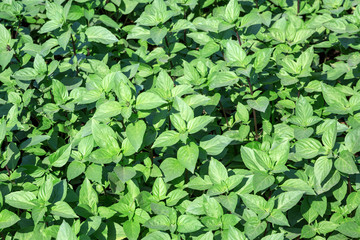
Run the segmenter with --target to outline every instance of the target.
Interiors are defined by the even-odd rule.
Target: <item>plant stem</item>
[[[237,39],[240,46],[242,45],[240,37],[238,33],[238,30],[237,32],[234,28],[234,30],[236,34]]]
[[[149,156],[151,160],[151,162],[153,162],[153,158],[154,158],[153,154],[153,150],[151,147],[149,151]]]
[[[11,172],[7,165],[5,167],[6,171],[7,170],[9,177],[11,176]],[[14,186],[15,184],[15,183],[12,179],[11,182]]]
[[[256,110],[254,109],[252,109],[254,121],[255,136],[255,140],[257,141],[259,137],[258,134],[257,121],[256,114]],[[249,78],[247,78],[248,85],[250,90],[251,95],[253,95],[253,91],[251,83]]]
[[[8,173],[8,174],[10,178],[11,173],[7,165],[5,167]]]
[[[266,228],[264,232],[264,235],[262,236],[266,236],[269,225],[269,222],[267,222],[267,224]]]
[[[300,9],[300,0],[297,0],[297,15],[299,15]]]
[[[171,53],[170,52],[169,43],[166,35],[165,37],[164,40],[165,38],[165,43],[168,49],[168,54],[170,58]],[[169,60],[170,66],[173,70],[173,65],[171,61],[172,60]],[[174,82],[174,79],[173,80]]]
[[[185,28],[184,33],[184,42],[186,45],[186,37],[187,31]],[[186,19],[186,10],[188,9],[184,8],[184,19]]]
[[[71,33],[72,46],[74,58],[77,57],[76,50],[75,42],[72,34]],[[80,74],[79,73],[79,71],[77,63],[76,64],[76,70],[77,74],[76,75]]]
[[[351,194],[352,190],[351,183],[350,182],[350,178],[349,176],[347,181],[348,185],[348,194]]]
[[[16,54],[15,52],[14,55],[14,56],[16,60],[20,63],[21,63],[21,62],[17,55]]]
[[[149,154],[149,157],[151,161],[151,163],[153,163],[154,155],[152,147],[152,144],[151,146],[147,146],[146,148]]]
[[[75,42],[72,34],[71,37],[72,43],[73,55],[76,56],[77,56],[76,51]]]
[[[255,140],[257,141],[259,136],[258,137],[258,133],[257,122],[256,113],[255,109],[252,109],[254,121],[255,136]],[[253,91],[251,83],[249,78],[247,78],[247,82],[250,90],[251,95],[253,95]],[[236,35],[240,46],[242,45],[240,37],[238,33],[239,32],[235,30]]]
[[[228,120],[223,106],[220,100],[219,104],[222,111],[222,113],[224,117],[229,130],[230,130],[230,126]]]
[[[169,114],[168,126],[168,130],[171,130],[171,126],[172,128],[171,123],[171,119]],[[168,109],[168,114],[171,110],[171,106],[169,106]]]

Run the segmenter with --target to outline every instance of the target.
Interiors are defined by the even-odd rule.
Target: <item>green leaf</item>
[[[199,240],[213,240],[213,235],[212,231],[210,231],[205,234],[200,235],[198,239]]]
[[[47,177],[45,181],[40,187],[38,194],[38,198],[44,201],[48,201],[50,198],[52,194],[53,190],[53,180],[51,178]]]
[[[311,105],[307,100],[307,99],[302,96],[301,95],[296,103],[296,115],[300,120],[302,126],[308,126],[308,122],[309,120],[313,115],[313,109]]]
[[[339,225],[339,224],[329,221],[321,221],[318,226],[318,229],[321,234],[326,234],[334,231]]]
[[[244,122],[248,122],[249,120],[249,114],[247,108],[243,104],[239,102],[236,108],[237,112],[236,111],[235,119],[239,119],[240,121]],[[235,120],[237,121],[239,120]]]
[[[229,229],[227,231],[223,231],[223,236],[222,234],[223,239],[230,240],[245,240],[247,239],[244,234],[239,230],[236,228],[232,226],[229,226]]]
[[[0,146],[5,138],[7,132],[6,131],[6,122],[7,121],[3,120],[0,125]]]
[[[281,186],[281,188],[285,191],[302,191],[309,195],[315,195],[315,193],[311,186],[302,180],[300,179],[287,179]]]
[[[275,178],[271,175],[266,174],[268,173],[262,172],[256,172],[253,177],[253,182],[254,192],[256,193],[260,191],[264,190],[270,187],[275,181]]]
[[[219,218],[224,214],[223,211],[222,207],[218,201],[214,198],[209,197],[205,196],[204,198],[203,205],[204,210],[206,215],[213,218]]]
[[[120,151],[120,148],[116,139],[116,135],[112,128],[110,126],[102,124],[93,119],[91,123],[91,129],[92,135],[96,144],[102,148],[107,150],[109,153],[116,154]]]
[[[88,166],[86,170],[85,175],[88,179],[95,182],[100,183],[102,182],[103,169],[101,165],[94,163],[92,163],[92,164]]]
[[[284,240],[284,233],[275,233],[277,234],[272,234],[264,237],[260,240]]]
[[[167,189],[165,184],[162,178],[157,178],[154,183],[152,188],[152,192],[154,196],[155,196],[160,200],[165,199],[166,197]]]
[[[38,33],[41,34],[53,31],[54,30],[61,27],[62,25],[61,23],[55,20],[49,20],[51,21],[47,21],[40,29]]]
[[[174,84],[171,78],[165,70],[161,70],[156,80],[156,87],[161,89],[165,91],[170,91],[174,88]]]
[[[5,202],[9,205],[15,208],[24,209],[31,209],[35,207],[37,205],[32,201],[36,199],[36,197],[32,192],[26,191],[15,191],[5,195]]]
[[[271,53],[272,55],[273,49],[271,48],[266,48],[264,49],[260,49],[260,50],[256,52],[256,57],[254,63],[254,68],[255,68],[257,73],[263,71],[263,69],[267,66],[270,61]]]
[[[77,177],[83,173],[85,172],[86,165],[84,163],[77,161],[72,161],[67,168],[67,177],[69,181]]]
[[[123,227],[126,235],[129,240],[134,240],[138,239],[138,237],[140,233],[140,227],[139,223],[129,220],[125,222],[124,223]]]
[[[234,23],[238,18],[240,13],[241,7],[237,0],[230,0],[225,9],[225,13],[223,17],[225,21],[226,21],[229,23]]]
[[[45,61],[41,55],[37,54],[35,57],[34,62],[34,68],[39,74],[43,74],[47,72],[47,66],[45,62]]]
[[[234,72],[227,71],[225,72],[218,72],[214,73],[209,76],[209,88],[212,89],[223,87],[231,86],[238,82],[239,78]]]
[[[150,32],[150,36],[152,40],[153,40],[156,45],[159,45],[162,41],[163,39],[166,35],[168,31],[167,30],[164,26],[163,28],[154,27],[152,28],[151,28]]]
[[[203,191],[201,190],[206,190],[210,188],[213,184],[209,178],[210,177],[203,179],[200,177],[193,177],[195,178],[191,179],[187,185],[187,187],[193,189]]]
[[[184,78],[189,82],[194,85],[197,85],[200,79],[200,76],[197,70],[189,63],[185,61],[184,62]]]
[[[63,104],[67,101],[68,97],[68,92],[66,89],[65,85],[61,82],[57,80],[53,79],[52,82],[52,90],[54,97],[55,102],[58,104]]]
[[[85,33],[87,37],[90,42],[96,42],[104,44],[112,44],[118,42],[118,41],[117,37],[108,30],[106,28],[99,26],[93,26],[86,29]]]
[[[327,177],[330,172],[332,168],[332,160],[327,158],[327,157],[324,156],[317,159],[314,165],[314,173],[315,177],[319,184],[321,184],[323,180]]]
[[[78,217],[75,213],[71,206],[68,203],[61,201],[57,202],[51,208],[51,214],[65,218],[76,218]]]
[[[206,151],[208,155],[219,155],[222,151],[223,153],[224,148],[232,142],[232,139],[224,136],[218,135],[214,136],[207,136],[201,139],[200,143],[200,147]]]
[[[71,145],[69,144],[67,144],[58,149],[57,151],[49,156],[49,161],[51,166],[56,167],[61,167],[65,165],[68,161],[70,157],[71,151]]]
[[[184,100],[176,96],[174,100],[174,105],[173,105],[176,110],[180,112],[181,117],[186,121],[188,122],[192,119],[194,118],[194,113],[190,106],[187,104],[186,104]]]
[[[266,211],[267,213],[267,203],[265,199],[263,197],[255,195],[249,194],[241,194],[240,196],[246,207],[258,214],[264,214]]]
[[[343,223],[338,227],[335,229],[346,236],[353,238],[360,238],[360,225],[353,221],[348,221]]]
[[[31,211],[32,211],[32,218],[34,222],[34,224],[37,224],[38,222],[43,220],[46,212],[47,212],[47,208],[45,207],[38,206],[34,207]]]
[[[344,150],[340,152],[340,156],[335,160],[334,164],[335,168],[341,172],[348,174],[355,174],[359,173],[359,171],[354,158],[352,154],[348,151],[346,150]]]
[[[209,175],[213,183],[218,184],[220,184],[228,178],[228,173],[224,165],[216,159],[212,158],[210,161],[209,168]]]
[[[157,215],[147,220],[144,224],[144,226],[148,228],[160,230],[165,231],[170,229],[170,227],[171,223],[169,218],[163,215]],[[151,239],[150,237],[149,239]]]
[[[35,69],[31,68],[23,68],[25,69],[21,69],[15,72],[13,76],[15,79],[28,81],[30,80],[34,80],[38,75],[37,71]]]
[[[38,144],[51,138],[49,137],[51,136],[43,135],[38,135],[36,136],[35,136],[31,138],[27,139],[27,140],[20,144],[20,150],[22,150],[22,149],[30,147]]]
[[[98,196],[96,192],[93,188],[91,183],[90,182],[86,177],[81,186],[79,194],[79,204],[84,204],[88,206],[92,209],[93,212],[96,212],[97,208],[97,205],[99,201]]]
[[[244,60],[246,56],[246,53],[239,44],[239,43],[233,40],[229,40],[226,42],[225,49],[225,58],[227,61],[234,62],[239,62],[241,65]]]
[[[119,29],[119,24],[111,18],[106,15],[101,15],[99,18],[100,21],[106,25],[113,28],[117,30]]]
[[[188,132],[191,134],[193,134],[201,130],[205,127],[216,118],[208,116],[199,116],[190,120],[187,125]]]
[[[139,110],[150,110],[158,107],[167,103],[166,101],[161,98],[161,97],[154,93],[148,92],[144,92],[140,94],[139,95],[136,100],[136,108]]]
[[[281,210],[281,211],[285,212],[292,208],[293,207],[299,202],[302,197],[304,193],[303,191],[292,191],[288,192],[284,192],[279,195],[277,199],[277,209]]]
[[[239,27],[243,28],[247,27],[261,23],[261,20],[259,16],[260,15],[255,12],[250,12],[241,18],[241,26]]]
[[[165,178],[165,182],[168,182],[174,179],[179,177],[184,173],[185,169],[176,158],[166,158],[160,165],[160,169],[164,172]]]
[[[8,29],[6,29],[6,27],[2,24],[0,24],[0,40],[1,46],[7,44],[9,44],[11,40],[11,35]]]
[[[316,234],[316,230],[314,229],[315,228],[309,225],[304,225],[302,228],[301,233],[301,237],[306,238],[313,238]]]
[[[131,167],[117,166],[116,166],[113,171],[114,171],[120,180],[124,183],[133,178],[136,174],[136,173],[135,169]]]
[[[64,220],[60,226],[59,230],[57,234],[56,240],[75,240],[77,239],[76,235],[69,224]]]
[[[0,229],[4,229],[10,227],[15,224],[19,221],[20,221],[20,218],[14,213],[6,209],[3,209],[0,213]]]
[[[335,120],[331,120],[327,122],[326,128],[324,132],[322,137],[322,141],[325,147],[329,148],[327,149],[332,149],[334,146],[336,141],[337,131],[337,123]]]
[[[171,124],[175,127],[175,129],[181,133],[185,133],[187,129],[185,121],[182,119],[180,114],[178,113],[174,113],[176,114],[171,114],[170,117]]]
[[[177,154],[177,158],[180,164],[191,172],[194,173],[194,172],[199,155],[199,149],[197,145],[195,143],[191,142],[189,145],[183,146],[178,149]]]
[[[241,149],[241,156],[242,160],[247,168],[254,171],[265,171],[269,169],[269,165],[271,165],[271,161],[268,155],[265,153],[259,150],[253,149],[246,147],[242,146]]]
[[[132,123],[127,126],[126,131],[126,135],[128,138],[132,146],[134,147],[135,151],[138,151],[140,148],[143,142],[144,137],[146,129],[146,125],[144,121],[140,120],[133,124]]]
[[[180,233],[189,233],[194,232],[202,228],[203,226],[199,220],[197,220],[197,218],[191,215],[182,215],[178,218],[177,225],[177,231]]]
[[[122,107],[120,103],[115,101],[107,101],[98,106],[94,115],[94,119],[101,121],[105,119],[119,115],[121,112]]]
[[[276,225],[283,226],[290,226],[288,221],[286,217],[281,211],[282,210],[277,209],[273,209],[273,210],[269,216],[267,217],[267,221],[268,221]]]
[[[298,141],[297,141],[295,145],[296,153],[299,157],[306,159],[310,159],[316,157],[319,153],[320,148],[322,147],[321,143],[317,140],[312,138],[304,138],[306,139],[301,139]]]
[[[354,154],[360,151],[360,142],[358,138],[360,135],[360,128],[355,128],[357,129],[351,129],[347,135],[345,137],[345,145],[350,152]]]
[[[245,224],[245,233],[248,237],[250,239],[254,239],[265,231],[267,224],[265,221],[261,221],[256,217],[255,216],[248,219],[248,220]]]
[[[177,132],[172,130],[168,130],[164,132],[155,140],[155,141],[152,147],[152,148],[159,147],[165,147],[175,145],[180,139],[180,134]]]
[[[248,106],[256,110],[261,112],[265,112],[269,104],[269,99],[262,96],[255,100],[247,100]]]
[[[322,84],[321,86],[321,90],[324,98],[327,104],[332,108],[334,113],[341,114],[347,113],[347,111],[345,108],[345,107],[348,103],[346,99],[345,94],[335,89],[335,88],[325,84]]]
[[[144,237],[143,240],[171,240],[170,236],[166,233],[158,231],[154,231],[156,232],[153,232]]]

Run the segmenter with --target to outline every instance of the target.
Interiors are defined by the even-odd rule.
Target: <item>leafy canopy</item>
[[[229,0],[0,0],[0,238],[5,239],[128,239],[163,240],[176,239],[259,239],[266,240],[305,239],[360,239],[359,153],[360,149],[360,34],[360,2],[347,0],[251,0],[247,1]]]

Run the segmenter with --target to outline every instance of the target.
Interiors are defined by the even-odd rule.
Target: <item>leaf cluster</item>
[[[360,239],[360,179],[359,166],[360,154],[360,5],[358,0],[244,0],[4,0],[0,6],[0,239],[72,240],[103,239],[156,240],[185,239],[266,240],[303,239],[329,240]]]

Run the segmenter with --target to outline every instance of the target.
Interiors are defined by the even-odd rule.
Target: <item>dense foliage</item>
[[[0,172],[0,239],[66,240],[81,239],[200,239],[251,239],[276,240],[305,238],[339,240],[360,237],[360,179],[359,168],[360,136],[360,34],[360,1],[342,0],[263,0],[247,1],[229,0],[53,0],[2,0],[0,4],[0,140],[1,147]]]

